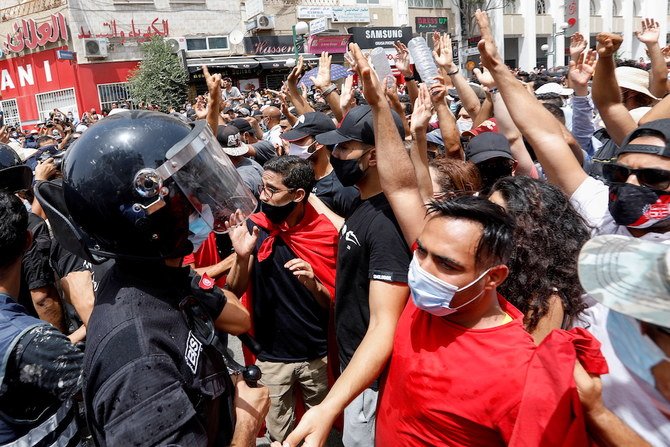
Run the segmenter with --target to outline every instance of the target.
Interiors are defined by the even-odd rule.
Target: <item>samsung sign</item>
[[[358,44],[363,49],[371,49],[377,47],[392,48],[396,41],[400,41],[407,44],[412,37],[412,27],[353,27],[348,29],[349,34],[353,36],[351,41]]]

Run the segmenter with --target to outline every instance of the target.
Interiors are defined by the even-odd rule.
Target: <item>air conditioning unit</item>
[[[108,43],[106,39],[86,38],[84,41],[85,56],[88,58],[106,58],[108,54]]]
[[[186,38],[184,37],[172,37],[170,38],[166,38],[165,41],[170,47],[173,54],[175,54],[182,50],[186,51],[187,47]]]
[[[274,29],[275,27],[275,16],[259,15],[256,20],[257,29]]]

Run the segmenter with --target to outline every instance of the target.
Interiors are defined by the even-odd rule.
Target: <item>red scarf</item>
[[[586,426],[584,411],[580,402],[573,375],[575,362],[579,361],[588,373],[602,375],[608,372],[607,364],[600,351],[600,343],[587,331],[581,328],[575,328],[569,331],[561,330],[553,330],[537,348],[529,366],[525,387],[513,433],[509,445],[515,447],[546,446],[585,447],[598,445],[589,438]]]
[[[318,213],[310,204],[306,202],[302,220],[295,226],[290,227],[284,222],[278,225],[273,223],[261,212],[251,215],[250,219],[257,225],[267,231],[269,235],[262,243],[257,254],[257,261],[262,262],[269,258],[272,253],[277,235],[281,238],[295,255],[310,264],[317,279],[327,288],[331,295],[331,300],[334,300],[335,277],[338,237],[338,233],[334,226],[325,216]]]
[[[337,250],[339,235],[337,230],[325,216],[318,213],[310,204],[306,203],[302,220],[295,226],[289,227],[284,223],[278,225],[273,223],[261,212],[253,214],[249,218],[257,225],[265,229],[270,234],[263,242],[257,252],[257,262],[262,262],[269,258],[272,253],[276,237],[280,237],[297,257],[302,259],[310,264],[316,277],[328,290],[331,296],[328,335],[328,379],[331,387],[339,375],[339,365],[334,327],[335,272],[336,268]],[[250,280],[248,288],[241,301],[253,316],[252,289]],[[243,351],[246,363],[255,364],[255,356],[244,346]],[[296,416],[298,420],[304,413],[304,405],[299,397],[296,402]],[[342,428],[342,422],[339,417],[335,424],[337,428]]]

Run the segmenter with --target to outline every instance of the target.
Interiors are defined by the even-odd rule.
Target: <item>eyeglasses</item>
[[[640,184],[649,188],[662,191],[670,188],[670,171],[656,168],[652,168],[632,169],[628,167],[614,163],[604,163],[602,170],[603,176],[608,183],[625,183],[631,175],[635,175]]]
[[[260,186],[259,184],[257,191],[259,195],[260,196],[264,191],[268,199],[273,199],[272,198],[275,193],[282,192],[290,192],[295,190],[295,188],[285,189],[279,189],[271,187],[267,185],[261,184]]]

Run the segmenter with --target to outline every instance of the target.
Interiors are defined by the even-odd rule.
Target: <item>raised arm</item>
[[[356,69],[363,84],[365,98],[372,110],[374,126],[375,144],[377,155],[377,168],[382,188],[391,205],[407,243],[411,246],[415,241],[423,228],[426,211],[419,189],[413,166],[393,119],[390,107],[385,98],[384,86],[379,81],[357,44],[351,44],[350,48],[356,64]]]
[[[315,86],[322,94],[338,122],[342,120],[343,115],[340,103],[340,96],[335,85],[331,80],[331,64],[332,56],[327,53],[329,52],[322,52],[320,57],[318,69],[317,77],[310,77]]]
[[[414,72],[411,67],[409,56],[409,51],[404,43],[397,41],[394,45],[396,50],[395,63],[397,68],[405,78],[407,92],[410,99],[410,103],[414,104],[419,94],[418,84],[416,80],[412,79],[408,81],[407,77],[413,77]]]
[[[464,108],[467,110],[470,117],[474,118],[480,110],[480,101],[473,89],[469,85],[466,79],[461,74],[458,66],[453,63],[452,43],[450,36],[446,33],[440,36],[436,31],[433,35],[434,49],[433,56],[444,77],[449,77],[457,91]]]
[[[490,28],[487,14],[478,10],[475,15],[481,32],[482,38],[478,45],[483,65],[490,71],[498,87],[499,91],[516,126],[532,146],[550,181],[562,188],[567,195],[571,195],[587,177],[579,163],[573,155],[570,148],[564,139],[558,121],[514,76],[505,65],[497,50]]]
[[[455,118],[446,103],[446,96],[447,88],[441,75],[435,78],[438,82],[432,85],[430,89],[430,99],[437,114],[440,132],[443,140],[446,152],[448,157],[463,160],[464,156],[460,141],[460,137]]]
[[[587,52],[583,52],[579,54],[576,60],[571,60],[569,66],[568,77],[570,86],[574,89],[573,104],[572,129],[572,133],[579,144],[588,154],[593,155],[593,149],[591,141],[594,132],[593,117],[593,107],[589,95],[588,83],[592,76],[595,70],[597,54],[593,49]]]
[[[386,95],[388,100],[391,107],[400,117],[403,123],[406,135],[410,134],[410,128],[409,123],[405,115],[405,109],[399,99],[397,91],[397,85],[394,80],[393,84],[384,83],[386,86]]]
[[[303,57],[300,56],[295,66],[287,77],[286,84],[288,88],[288,95],[298,114],[301,115],[305,113],[314,111],[304,99],[298,87],[298,82],[303,69]]]
[[[221,75],[219,74],[210,75],[207,66],[203,64],[202,68],[209,94],[206,112],[206,119],[213,133],[216,135],[218,129],[221,97]]]
[[[620,91],[615,75],[614,55],[620,46],[623,40],[622,36],[610,33],[600,33],[597,37],[597,50],[599,57],[593,78],[592,89],[592,95],[594,103],[604,122],[608,132],[615,144],[620,145],[627,134],[637,127],[635,122],[622,102]]]
[[[660,98],[664,97],[667,92],[667,69],[662,51],[658,41],[659,41],[660,30],[659,23],[652,18],[647,18],[642,20],[642,27],[641,31],[636,31],[635,34],[638,40],[646,46],[647,52],[651,62],[651,67],[649,85],[650,92],[655,96]]]
[[[429,121],[432,115],[432,107],[430,93],[424,83],[419,87],[419,96],[415,102],[411,119],[411,125],[412,147],[410,152],[410,156],[414,169],[422,199],[425,203],[432,199],[433,194],[432,183],[428,166],[427,143],[426,134],[428,127]]]

